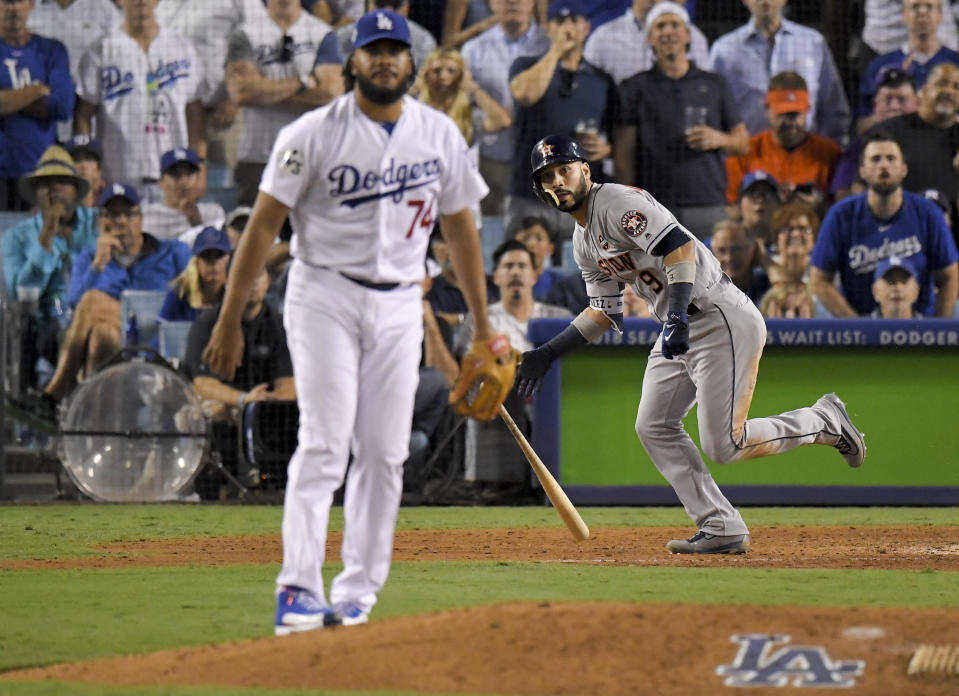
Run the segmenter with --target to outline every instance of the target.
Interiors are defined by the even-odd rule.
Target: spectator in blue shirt
[[[19,178],[31,171],[48,146],[55,142],[56,121],[72,116],[75,100],[75,87],[70,75],[68,55],[63,44],[56,40],[34,35],[27,29],[27,19],[34,6],[34,0],[3,0],[4,21],[0,23],[0,87],[0,210],[28,210],[30,205],[18,193]]]
[[[122,319],[120,313],[120,301],[123,290],[165,290],[171,281],[185,269],[191,255],[189,247],[177,240],[159,240],[143,231],[139,196],[131,186],[116,183],[107,187],[98,201],[100,230],[95,249],[82,251],[74,255],[68,300],[76,309],[61,349],[56,370],[45,390],[56,399],[64,398],[76,385],[77,374],[82,366],[89,375],[119,350],[122,344]]]
[[[834,317],[868,316],[877,306],[871,290],[875,271],[881,261],[892,256],[906,258],[918,275],[920,293],[913,309],[926,316],[948,317],[952,315],[959,289],[958,253],[951,234],[939,209],[924,197],[904,190],[902,184],[908,170],[900,146],[890,135],[875,129],[865,136],[860,165],[860,176],[868,187],[865,193],[847,198],[832,207],[824,220],[811,257],[810,285],[813,292]],[[839,271],[841,291],[833,285],[833,277]]]
[[[811,106],[807,122],[810,131],[843,143],[849,128],[851,118],[850,109],[834,59],[822,34],[815,30],[782,18],[782,12],[787,0],[743,0],[752,17],[747,24],[717,38],[710,51],[710,71],[722,74],[729,81],[744,121],[752,136],[767,129],[765,102],[768,84],[772,76],[787,71],[797,72],[806,81]]]
[[[890,70],[900,70],[911,77],[917,89],[922,87],[930,71],[939,63],[951,63],[959,66],[959,53],[942,45],[937,35],[938,28],[943,20],[943,11],[941,0],[903,0],[902,17],[908,31],[908,42],[895,50],[876,57],[871,62],[860,80],[856,114],[857,118],[856,129],[861,135],[879,120],[873,112],[873,100],[886,72]]]
[[[95,248],[97,232],[97,210],[79,205],[90,186],[77,172],[68,153],[60,146],[49,146],[34,171],[20,180],[20,191],[24,200],[40,209],[37,214],[4,231],[0,239],[4,278],[11,296],[18,297],[21,288],[37,288],[38,300],[35,311],[21,337],[21,373],[25,384],[30,387],[42,386],[35,383],[35,365],[41,356],[52,365],[57,359],[59,330],[62,322],[67,323],[66,294],[69,280],[71,256],[79,250]]]
[[[232,249],[230,238],[225,231],[214,227],[207,226],[197,236],[192,247],[192,256],[183,272],[170,283],[171,287],[158,314],[159,319],[166,321],[192,321],[204,309],[210,308],[222,301],[226,283],[226,270],[228,257]]]
[[[565,133],[577,139],[588,157],[595,180],[604,181],[603,162],[611,153],[611,139],[618,97],[612,78],[583,59],[583,46],[590,29],[583,0],[554,0],[549,4],[547,28],[551,43],[549,49],[541,55],[518,58],[510,68],[510,90],[517,105],[514,120],[517,131],[506,211],[506,228],[511,230],[522,217],[538,215],[547,220],[554,238],[561,241],[571,238],[573,219],[554,207],[543,204],[535,198],[529,179],[529,155],[535,143],[548,133]]]
[[[550,42],[543,29],[532,18],[534,0],[497,0],[491,3],[496,24],[464,44],[461,52],[477,85],[510,112],[515,109],[510,87],[510,68],[514,61],[521,56],[540,55],[549,48]],[[508,191],[512,161],[516,146],[517,128],[515,119],[511,127],[482,135],[480,143],[480,172],[491,191],[481,203],[483,215],[502,215],[504,201]]]

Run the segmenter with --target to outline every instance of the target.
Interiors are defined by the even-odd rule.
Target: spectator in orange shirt
[[[749,152],[745,155],[726,158],[727,180],[727,201],[731,206],[737,202],[741,180],[751,171],[762,170],[769,173],[781,183],[783,199],[789,199],[798,189],[805,201],[810,202],[814,199],[821,204],[829,200],[829,186],[841,154],[841,146],[829,138],[808,132],[806,125],[806,118],[810,108],[809,96],[805,80],[798,73],[787,71],[776,75],[770,80],[766,100],[766,114],[771,128],[750,138]]]

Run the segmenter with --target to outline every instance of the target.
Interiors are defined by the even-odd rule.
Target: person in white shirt
[[[632,5],[622,16],[597,27],[586,41],[583,54],[586,60],[610,75],[617,84],[639,72],[651,69],[656,60],[648,40],[645,25],[648,12],[659,0],[633,0]],[[702,70],[708,69],[708,42],[702,31],[693,24],[689,23],[690,42],[687,46],[687,58]]]
[[[92,135],[93,119],[96,115],[97,139],[103,147],[105,173],[108,180],[128,182],[136,187],[144,202],[158,201],[161,197],[158,185],[161,154],[171,149],[188,147],[197,153],[201,165],[200,194],[204,191],[206,146],[203,105],[200,99],[200,88],[203,82],[203,69],[191,42],[157,23],[154,10],[157,0],[120,0],[124,18],[122,28],[104,36],[91,45],[80,61],[77,103],[74,126],[76,134]]]
[[[279,131],[301,113],[325,104],[343,92],[342,61],[335,33],[328,24],[304,11],[298,2],[287,0],[266,0],[267,17],[245,23],[236,29],[230,37],[226,61],[226,85],[231,99],[241,105],[243,122],[234,180],[239,190],[239,204],[250,205],[254,202],[261,175]]]
[[[163,196],[162,201],[145,204],[141,207],[144,227],[158,239],[179,239],[190,246],[201,230],[208,226],[220,228],[225,221],[225,210],[216,202],[202,202],[198,200],[196,180],[199,174],[200,166],[196,153],[188,148],[177,148],[164,153],[161,159],[161,174],[159,186]]]
[[[225,86],[225,63],[229,38],[233,31],[244,22],[264,19],[266,12],[262,0],[159,0],[156,9],[156,16],[159,23],[191,41],[203,66],[204,80],[200,88],[200,96],[205,112],[206,135],[208,143],[208,167],[211,177],[210,186],[225,186],[231,183],[232,171],[236,164],[236,151],[241,129],[237,118],[239,106],[229,98]]]

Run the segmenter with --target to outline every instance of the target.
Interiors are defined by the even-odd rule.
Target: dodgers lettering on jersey
[[[159,179],[159,157],[168,149],[188,146],[187,104],[197,99],[204,72],[189,41],[162,26],[146,52],[127,34],[121,30],[108,35],[93,44],[80,61],[80,81],[76,90],[83,100],[100,106],[97,116],[98,135],[102,145],[106,175],[108,179],[138,183],[144,178]]]
[[[261,180],[260,190],[289,207],[294,235],[290,246],[294,256],[312,265],[331,268],[376,282],[412,283],[423,279],[426,247],[437,216],[457,213],[480,201],[488,192],[458,128],[447,116],[409,97],[403,97],[403,111],[391,133],[360,111],[353,91],[323,107],[307,113],[280,131]]]
[[[665,320],[667,308],[667,282],[664,257],[653,255],[652,250],[674,228],[681,229],[695,245],[697,270],[692,299],[702,309],[709,305],[710,289],[723,277],[719,263],[708,249],[682,226],[671,213],[646,191],[617,184],[596,184],[588,195],[587,226],[576,225],[573,236],[574,258],[582,273],[590,300],[590,306],[606,313],[623,311],[622,289],[624,284],[630,284],[639,296],[646,300],[652,314],[661,321]]]
[[[377,191],[371,194],[345,198],[339,203],[352,207],[383,197],[391,197],[394,202],[400,202],[407,190],[424,187],[439,179],[442,170],[439,159],[397,165],[395,160],[391,158],[387,167],[380,172],[374,171],[361,172],[351,164],[338,165],[329,172],[328,179],[331,183],[330,196],[335,199],[365,191]]]

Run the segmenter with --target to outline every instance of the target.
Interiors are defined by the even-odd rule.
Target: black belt
[[[700,308],[694,304],[690,303],[686,311],[687,316],[690,317],[694,316],[700,313]]]
[[[400,286],[400,283],[378,283],[363,279],[354,277],[338,271],[340,275],[347,279],[364,287],[375,290],[382,291],[387,291],[392,290]]]

